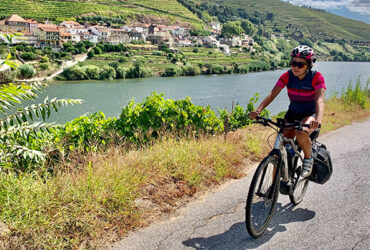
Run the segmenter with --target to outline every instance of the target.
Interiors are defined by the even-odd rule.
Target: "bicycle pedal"
[[[286,195],[288,195],[292,193],[293,185],[291,182],[283,182],[283,180],[280,184],[280,190],[279,190],[281,194]]]

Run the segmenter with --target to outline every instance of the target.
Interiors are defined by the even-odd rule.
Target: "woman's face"
[[[292,61],[291,66],[292,72],[294,76],[303,76],[307,69],[307,63],[306,59],[302,58],[295,57],[291,59],[293,60]],[[295,64],[297,63],[298,65]]]

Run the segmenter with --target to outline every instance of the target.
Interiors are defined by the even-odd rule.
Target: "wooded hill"
[[[143,22],[154,22],[166,24],[182,23],[190,24],[199,28],[216,17],[221,23],[241,19],[248,19],[256,25],[263,25],[265,33],[272,33],[299,40],[303,38],[309,38],[314,41],[319,40],[325,40],[370,41],[370,25],[365,23],[338,16],[322,10],[295,6],[289,3],[278,0],[195,0],[89,0],[1,0],[0,4],[0,16],[4,17],[14,13],[26,18],[33,18],[40,21],[46,19],[60,21],[85,16],[97,16],[108,17],[112,19],[111,23],[122,24],[136,21]]]
[[[194,3],[202,10],[207,10],[213,16],[218,16],[219,21],[229,21],[241,18],[245,18],[250,20],[255,24],[261,24],[266,27],[266,31],[299,39],[304,37],[313,40],[330,40],[332,39],[339,40],[343,39],[348,40],[370,41],[370,25],[362,22],[353,20],[329,13],[323,10],[295,6],[289,3],[278,0],[195,0]],[[184,2],[192,2],[186,0]]]

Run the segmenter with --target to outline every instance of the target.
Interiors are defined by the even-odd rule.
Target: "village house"
[[[171,39],[171,37],[168,27],[163,25],[153,25],[153,24],[149,26],[149,34],[146,40],[151,42],[153,44],[172,43],[173,43],[173,39]]]
[[[232,47],[238,46],[241,47],[242,45],[242,41],[239,36],[234,36],[231,38],[220,38],[220,43],[222,44],[226,44]]]
[[[211,22],[210,24],[213,30],[214,29],[216,31],[221,31],[222,29],[221,24],[216,22]]]
[[[12,15],[0,21],[0,31],[7,33],[30,33],[30,24],[26,20],[21,17],[17,15]]]
[[[61,33],[57,25],[47,24],[39,24],[37,28],[35,29],[34,34],[38,36],[39,38],[41,48],[42,47],[49,46],[53,48],[59,48],[62,46],[61,39]]]
[[[80,34],[82,39],[93,43],[97,43],[99,42],[99,38],[98,35],[91,34],[90,32],[85,32],[81,34]]]
[[[149,31],[150,24],[136,24],[135,26],[134,24],[134,29],[135,31],[143,33],[145,35],[146,35],[150,32]]]
[[[169,31],[172,35],[177,37],[185,35],[186,31],[184,27],[178,26],[169,26],[168,29]]]
[[[215,37],[209,36],[204,36],[206,37],[202,37],[203,46],[204,44],[207,47],[219,47],[220,43]]]
[[[131,32],[129,32],[129,36],[132,42],[133,41],[144,41],[145,43],[146,39],[146,35],[142,32],[137,31],[135,30],[131,30]]]
[[[110,35],[108,38],[107,42],[111,44],[128,43],[131,41],[129,34],[130,33],[123,29],[116,29],[110,28],[109,31],[110,31]]]
[[[98,40],[101,41],[107,41],[108,37],[110,36],[110,32],[108,28],[103,26],[92,26],[88,28],[90,30],[92,34],[97,35],[98,35]]]
[[[62,21],[64,22],[60,23],[60,26],[63,26],[67,28],[71,28],[81,26],[81,24],[77,22],[73,21]]]
[[[188,47],[192,45],[192,42],[190,40],[186,39],[175,38],[174,41],[175,44],[180,47]]]
[[[69,42],[73,43],[77,43],[81,41],[81,37],[80,34],[74,34],[70,33],[66,30],[64,29],[60,29],[60,38],[63,43]]]
[[[230,55],[230,47],[228,45],[224,44],[220,44],[219,49],[221,51],[228,55],[229,53]]]
[[[30,29],[30,33],[33,33],[34,29],[38,27],[38,22],[32,19],[28,19],[26,20],[29,24]]]

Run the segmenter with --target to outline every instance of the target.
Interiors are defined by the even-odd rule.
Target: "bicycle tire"
[[[278,159],[273,155],[269,155],[261,162],[256,171],[254,175],[250,186],[247,200],[246,205],[246,216],[245,220],[246,226],[248,232],[252,237],[256,238],[260,237],[264,233],[267,228],[275,210],[278,197],[279,193],[280,179],[280,168],[278,165]],[[257,221],[259,221],[260,213],[264,213],[261,210],[268,207],[265,205],[269,205],[269,208],[265,211],[263,219],[260,226],[257,225]],[[271,185],[269,185],[269,180],[268,175],[266,178],[266,174],[270,174]],[[265,179],[266,181],[268,188],[263,186]],[[271,165],[273,170],[271,174]]]
[[[296,181],[291,194],[290,193],[289,198],[291,202],[294,206],[296,206],[302,202],[305,194],[307,190],[309,182],[309,180],[300,176],[300,174],[302,167],[302,161],[300,157],[296,156],[296,157],[294,161],[294,170],[295,170],[293,174]]]

